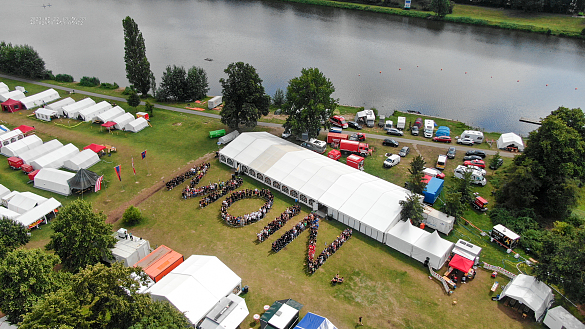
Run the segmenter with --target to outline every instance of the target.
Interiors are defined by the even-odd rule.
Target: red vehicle
[[[34,171],[34,167],[33,169],[32,165],[27,164],[23,164],[21,168],[24,173],[27,174],[28,174]]]
[[[473,207],[477,210],[481,212],[485,212],[488,210],[487,206],[488,202],[487,200],[479,196],[477,196],[471,203]]]
[[[361,142],[366,140],[366,137],[364,133],[353,133],[349,138],[349,140],[358,141],[360,141]]]
[[[335,144],[339,145],[342,139],[343,140],[348,140],[348,135],[346,134],[330,132],[327,134],[327,138],[326,142],[331,145]]]
[[[353,154],[347,157],[346,165],[347,164],[349,166],[359,170],[363,171],[364,159],[363,157]]]
[[[338,150],[334,149],[330,151],[327,156],[332,159],[336,161],[340,159],[341,157],[341,152]]]
[[[451,137],[447,136],[436,136],[438,137],[433,137],[432,141],[439,142],[451,143],[452,141]]]
[[[485,162],[482,160],[473,160],[469,161],[464,161],[464,165],[467,166],[476,166],[482,168],[482,169],[485,168]]]
[[[361,143],[357,141],[342,140],[340,143],[340,148],[339,148],[342,153],[347,153],[358,154],[361,156],[367,156],[371,154],[371,150],[369,149],[369,145],[366,143]]]
[[[339,115],[335,115],[332,117],[330,117],[329,121],[333,124],[331,125],[337,126],[343,128],[343,129],[348,128],[348,125],[344,117]]]
[[[6,160],[8,160],[8,164],[10,168],[14,170],[18,170],[21,169],[22,165],[24,164],[22,159],[21,159],[17,157],[10,157]]]
[[[33,181],[35,176],[36,176],[36,174],[41,170],[35,170],[29,173],[28,174],[29,180]]]
[[[422,118],[417,118],[415,121],[414,126],[416,126],[420,129],[422,127],[423,121],[422,123]]]

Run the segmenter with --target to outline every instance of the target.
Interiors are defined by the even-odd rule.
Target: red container
[[[34,180],[34,178],[36,175],[40,170],[35,170],[33,171],[28,174],[29,180],[32,180],[30,181]]]
[[[31,165],[27,164],[23,164],[21,168],[24,173],[27,174],[28,174],[34,171],[34,169]]]
[[[8,163],[9,167],[15,170],[17,170],[21,168],[23,164],[23,160],[17,157],[10,157],[6,160],[8,160]]]

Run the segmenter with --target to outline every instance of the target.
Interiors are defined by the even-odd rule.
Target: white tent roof
[[[2,203],[2,204],[4,207],[8,207],[8,202],[16,195],[20,194],[21,193],[17,191],[13,191],[1,197]]]
[[[198,328],[203,329],[234,329],[238,328],[249,313],[246,303],[244,299],[234,294],[232,294],[222,298],[206,316],[206,317],[202,323]]]
[[[524,150],[524,144],[522,138],[516,134],[509,132],[511,133],[506,133],[501,135],[497,142],[497,146],[500,150],[501,149],[505,148],[513,144],[517,147],[518,147],[519,152]]]
[[[156,300],[167,300],[186,316],[192,324],[197,324],[214,306],[223,297],[227,296],[237,287],[241,286],[241,279],[237,275],[215,256],[196,255],[192,255],[153,286],[146,291]]]
[[[43,168],[35,175],[34,180],[34,187],[37,188],[57,193],[66,196],[71,194],[71,189],[69,185],[68,180],[75,176],[76,174],[52,168]]]
[[[58,113],[57,111],[45,108],[39,108],[34,112],[37,118],[39,118],[39,116],[44,116],[51,117],[57,114]]]
[[[512,231],[501,224],[497,224],[492,228],[510,238],[511,240],[515,240],[520,238],[520,235]]]
[[[47,142],[21,154],[19,156],[23,161],[24,163],[29,164],[34,160],[63,146],[61,142],[56,139]]]
[[[106,122],[111,121],[115,118],[125,113],[125,110],[119,106],[116,106],[112,108],[98,115],[97,115],[95,119],[105,123]]]
[[[57,91],[51,88],[51,89],[46,90],[39,93],[28,96],[20,100],[27,109],[31,109],[42,105],[50,102],[56,99],[60,98],[60,97]]]
[[[41,202],[35,199],[22,194],[23,193],[18,193],[12,197],[8,203],[8,209],[18,213],[23,214],[30,210],[36,206]]]
[[[58,168],[62,167],[65,161],[75,156],[79,151],[77,147],[70,143],[63,146],[32,161],[31,165],[32,165],[34,169],[49,168]]]
[[[6,93],[0,94],[0,102],[4,102],[8,100],[8,99],[19,100],[20,100],[26,97],[24,93],[23,92],[18,90],[14,90]]]
[[[51,198],[40,204],[31,210],[25,213],[16,219],[16,221],[22,223],[26,227],[45,217],[56,209],[61,206],[60,202],[53,198]]]
[[[540,320],[547,308],[550,306],[554,299],[551,288],[550,288],[544,283],[538,280],[534,277],[522,274],[519,274],[506,286],[500,295],[500,300],[506,297],[512,298],[524,304],[534,311],[536,320]]]
[[[62,107],[75,103],[75,101],[73,98],[69,97],[65,98],[56,102],[46,105],[44,109],[51,110],[55,111],[59,113],[61,111]]]
[[[287,325],[300,311],[286,304],[282,304],[278,311],[267,321],[271,326],[275,328],[286,328]]]
[[[7,86],[4,82],[0,82],[0,88],[9,89],[8,84]]]
[[[421,236],[415,243],[413,247],[412,258],[424,263],[427,257],[429,258],[429,266],[436,269],[440,269],[444,264],[448,258],[454,245],[452,242],[442,239],[436,230],[430,234]]]
[[[126,125],[127,124],[135,119],[133,115],[133,114],[127,112],[127,113],[124,114],[114,118],[111,121],[115,122],[116,124],[114,127],[115,129],[122,130]]]
[[[8,87],[0,86],[0,94],[3,94],[9,92],[9,88]]]
[[[147,256],[150,252],[150,244],[148,240],[142,239],[136,236],[133,236],[133,239],[129,239],[123,238],[119,235],[120,231],[121,233],[127,232],[123,227],[116,232],[112,235],[118,240],[114,246],[111,250],[115,261],[124,263],[125,266],[130,267],[137,263],[138,261]]]
[[[552,329],[562,329],[560,328],[569,329],[585,329],[585,325],[574,316],[561,306],[558,306],[551,309],[549,309],[544,320],[544,324],[548,327]]]
[[[96,117],[96,116],[105,112],[112,108],[112,107],[110,103],[106,101],[102,101],[102,102],[96,104],[79,111],[78,115],[79,115],[80,119],[86,121],[86,122],[91,121],[93,121]]]
[[[9,194],[11,191],[3,185],[1,183],[0,185],[0,198],[4,197],[4,196]]]
[[[3,316],[5,317],[0,318],[0,329],[16,329],[19,328],[15,325],[9,323],[7,319],[7,316]]]
[[[125,129],[127,131],[135,132],[135,133],[140,131],[145,128],[148,127],[148,121],[142,117],[140,117],[126,124]]]
[[[429,235],[429,233],[421,229],[411,225],[410,221],[398,221],[394,227],[389,230],[387,235],[386,244],[391,247],[410,257],[412,255],[413,247],[415,243],[421,236],[425,235]]]
[[[0,206],[0,218],[16,219],[18,217],[22,215],[12,210],[10,210],[4,207]]]
[[[10,144],[2,147],[0,153],[8,157],[18,156],[23,153],[30,150],[43,144],[43,142],[41,138],[35,135],[30,135],[20,140]]]
[[[89,149],[85,149],[80,152],[70,159],[64,162],[64,167],[71,170],[76,171],[89,168],[100,161],[99,157],[93,150]]]
[[[94,100],[90,98],[86,98],[84,99],[69,105],[62,107],[60,111],[60,115],[65,115],[70,118],[76,118],[78,113],[82,110],[86,108],[96,104]]]
[[[40,204],[48,200],[47,199],[47,198],[31,192],[26,191],[24,192],[20,192],[20,194],[21,194],[36,201],[37,201],[38,204]]]
[[[4,143],[4,141],[9,141],[13,139],[15,140],[12,142],[16,142],[19,139],[23,139],[24,136],[23,135],[22,131],[19,129],[15,129],[0,135],[0,142],[1,140],[3,145]]]

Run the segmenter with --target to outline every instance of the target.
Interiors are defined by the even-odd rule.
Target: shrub
[[[130,95],[134,93],[136,93],[136,91],[133,87],[133,86],[128,87],[127,85],[122,93],[124,95]]]
[[[43,78],[45,80],[54,80],[55,78],[55,77],[52,72],[51,70],[45,70],[43,73],[42,79]]]
[[[60,82],[74,82],[74,78],[71,75],[67,74],[57,74],[54,80]]]
[[[137,93],[132,93],[128,98],[127,102],[129,106],[134,107],[138,107],[136,106],[140,105],[140,98]]]
[[[118,84],[114,82],[113,84],[109,83],[102,83],[100,84],[100,88],[105,89],[109,89],[113,90],[114,89],[118,89],[119,87],[119,85]]]
[[[581,35],[585,36],[585,28],[581,31]]]
[[[88,87],[92,87],[99,86],[100,84],[100,80],[96,77],[89,77],[85,76],[83,77],[82,77],[79,83],[79,85]]]
[[[130,207],[126,209],[123,215],[123,223],[129,226],[133,226],[138,224],[142,221],[143,217],[139,209],[133,206],[130,206]]]

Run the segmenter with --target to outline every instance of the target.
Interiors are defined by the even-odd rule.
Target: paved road
[[[438,143],[427,141],[421,141],[393,136],[372,134],[366,133],[367,138],[377,139],[381,140],[387,138],[392,138],[401,143],[409,143],[440,148],[447,150],[450,144]],[[157,104],[153,104],[155,108],[201,116],[211,118],[220,119],[220,115],[203,112],[184,109]],[[61,90],[72,92],[73,89],[56,85],[36,81],[12,76],[3,74],[0,74],[0,77],[28,83]],[[95,97],[107,99],[119,102],[127,102],[126,98],[117,97],[79,90],[76,90],[75,93]],[[258,122],[259,126],[269,127],[273,128],[282,126],[281,124],[265,122]],[[513,157],[517,154],[504,151],[500,151],[500,155],[503,157]],[[466,151],[474,148],[458,145],[457,144],[457,149]],[[495,154],[497,150],[485,150],[486,154],[491,155]],[[144,105],[143,101],[140,105]]]

